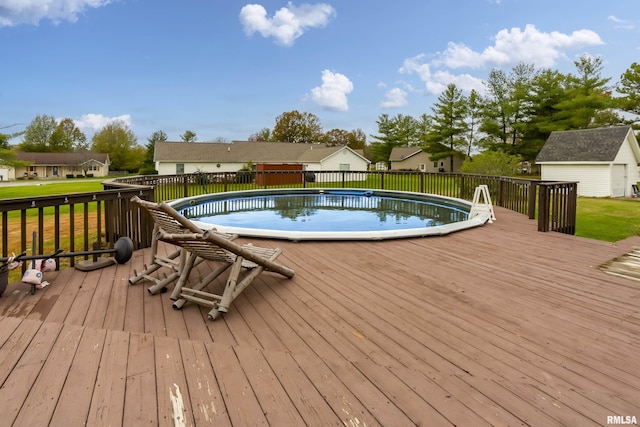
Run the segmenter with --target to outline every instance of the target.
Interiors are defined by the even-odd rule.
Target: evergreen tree
[[[618,92],[626,96],[620,99],[620,105],[622,109],[636,114],[640,114],[640,63],[635,62],[621,75],[621,79],[616,88]]]
[[[469,129],[465,120],[467,110],[466,103],[466,98],[462,95],[462,91],[457,88],[455,84],[449,84],[443,93],[438,97],[437,101],[432,108],[433,114],[432,119],[433,121],[431,130],[426,136],[424,150],[431,154],[431,159],[435,161],[446,158],[450,158],[450,171],[453,171],[453,162],[455,156],[465,158],[464,152],[467,146],[465,135]]]
[[[592,126],[597,112],[611,107],[615,104],[612,99],[610,89],[607,84],[611,79],[601,77],[603,66],[602,59],[583,55],[580,59],[574,62],[578,74],[568,76],[568,95],[567,99],[558,104],[559,111],[556,115],[555,120],[559,128],[566,129],[583,129]]]

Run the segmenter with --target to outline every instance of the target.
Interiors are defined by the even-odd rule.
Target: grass
[[[35,182],[31,185],[22,185],[12,186],[0,184],[0,199],[11,199],[25,197],[32,197],[65,194],[102,191],[102,187],[101,180],[67,180],[69,181],[50,183],[52,182]]]
[[[579,197],[577,205],[576,234],[583,237],[612,242],[624,239],[633,236],[640,235],[640,199],[625,199],[595,198]]]

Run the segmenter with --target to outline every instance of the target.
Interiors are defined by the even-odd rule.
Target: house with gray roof
[[[21,167],[16,167],[9,179],[25,178],[29,179],[38,178],[64,178],[68,176],[89,175],[96,177],[104,177],[109,175],[110,169],[110,160],[108,154],[103,153],[85,152],[71,152],[67,153],[49,152],[30,152],[16,151],[16,160],[25,162],[29,165]]]
[[[640,163],[640,148],[633,130],[630,126],[618,126],[614,127],[552,132],[535,160],[541,166],[541,180],[564,181],[578,181],[578,195],[582,196],[603,197],[627,197],[632,195],[632,185],[636,185],[640,179],[638,167]]]
[[[346,146],[328,146],[321,144],[300,144],[276,142],[262,142],[234,141],[230,143],[217,143],[157,142],[155,146],[154,159],[156,169],[160,175],[167,175],[202,172],[236,172],[251,162],[259,170],[289,170],[293,168],[303,171],[366,171],[370,162],[361,154]]]
[[[459,172],[462,164],[463,160],[454,156],[454,166],[453,171],[450,170],[450,164],[449,159],[442,159],[435,161],[430,160],[430,154],[425,152],[419,147],[394,147],[390,154],[389,160],[392,170],[413,170],[422,172]]]

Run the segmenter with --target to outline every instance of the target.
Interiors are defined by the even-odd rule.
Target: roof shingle
[[[552,162],[610,162],[614,160],[631,128],[630,126],[618,126],[614,127],[600,128],[579,130],[561,131],[556,131],[552,132],[538,155],[536,159],[536,163]]]

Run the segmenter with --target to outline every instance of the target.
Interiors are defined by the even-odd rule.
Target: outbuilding
[[[632,186],[637,184],[640,179],[638,168],[640,161],[640,147],[631,126],[616,126],[614,127],[552,132],[537,157],[536,162],[541,168],[541,179],[552,181],[578,181],[578,196],[603,197],[630,197],[633,193]]]

